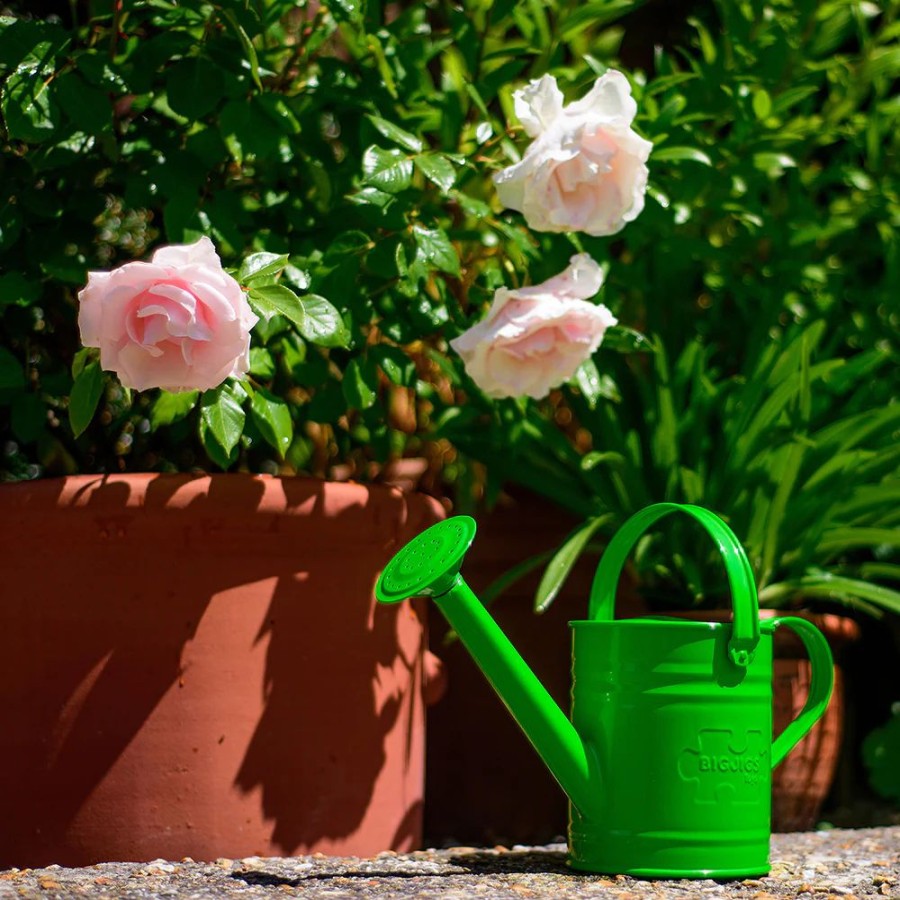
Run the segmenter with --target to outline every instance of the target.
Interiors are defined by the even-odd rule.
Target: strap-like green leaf
[[[536,592],[534,606],[536,613],[544,612],[554,600],[570,575],[572,569],[590,540],[597,531],[614,519],[613,514],[605,514],[589,520],[572,534],[552,558],[546,569]]]

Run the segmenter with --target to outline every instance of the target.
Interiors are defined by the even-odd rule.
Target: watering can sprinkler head
[[[411,597],[424,596],[438,598],[449,592],[457,582],[463,559],[475,536],[477,526],[473,518],[466,516],[456,516],[436,524],[420,534],[401,549],[387,564],[376,586],[376,598],[382,603],[396,603]]]

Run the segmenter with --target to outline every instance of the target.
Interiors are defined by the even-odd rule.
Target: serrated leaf
[[[58,124],[58,109],[50,90],[50,77],[38,67],[33,65],[27,65],[21,67],[7,79],[0,94],[0,108],[9,136],[14,139],[32,142],[38,142],[49,139],[54,133]]]
[[[192,120],[197,120],[208,114],[222,101],[225,82],[223,70],[216,64],[202,57],[189,57],[176,61],[166,73],[166,91],[168,104],[176,113]]]
[[[439,187],[446,194],[453,186],[456,180],[456,172],[454,166],[446,157],[439,154],[424,154],[414,157],[414,164],[422,173]]]
[[[313,294],[309,294],[300,298],[305,320],[300,328],[301,333],[308,341],[327,347],[347,347],[349,343],[349,334],[339,312],[331,303],[321,296]]]
[[[355,358],[347,365],[342,382],[342,390],[349,407],[355,409],[362,410],[370,408],[375,402],[377,398],[377,375],[374,364],[367,360]]]
[[[389,139],[411,151],[417,153],[422,151],[423,147],[422,141],[417,137],[401,128],[395,124],[378,116],[372,115],[367,115],[368,119],[380,133]]]
[[[103,386],[103,375],[99,362],[92,360],[86,364],[75,379],[72,388],[69,401],[69,418],[74,436],[78,437],[89,425],[93,417],[102,394]]]
[[[395,202],[395,197],[391,194],[372,186],[367,186],[348,196],[348,200],[356,205],[363,206],[373,206],[383,210],[387,209],[389,206]]]
[[[55,80],[55,92],[61,108],[78,129],[90,135],[96,135],[109,129],[112,124],[112,105],[108,92],[90,85],[77,73],[70,72]]]
[[[257,389],[253,394],[251,400],[251,413],[254,421],[266,441],[275,449],[279,456],[283,458],[289,447],[293,438],[293,423],[289,407],[285,401],[263,389]]]
[[[401,348],[385,344],[378,344],[369,348],[369,354],[375,363],[379,366],[390,381],[398,385],[409,387],[414,386],[416,381],[416,368],[413,362]]]
[[[397,149],[386,149],[376,146],[371,146],[365,152],[363,159],[363,171],[366,181],[377,188],[391,194],[399,193],[410,186],[413,172],[413,162],[406,154]]]
[[[323,297],[313,294],[299,296],[288,288],[280,284],[253,287],[249,292],[248,297],[252,307],[267,321],[275,314],[282,315],[295,324],[303,337],[312,342],[324,346],[348,346],[349,335],[338,310]]]
[[[171,424],[182,419],[189,414],[196,404],[199,395],[199,391],[191,391],[176,393],[161,391],[151,407],[149,418],[152,430]]]
[[[274,276],[283,270],[288,264],[289,254],[278,254],[266,252],[255,252],[244,259],[237,273],[237,282],[249,287],[256,281]]]
[[[417,224],[413,229],[418,251],[416,256],[433,267],[457,276],[460,274],[460,261],[457,253],[446,233],[441,229],[429,229]]]
[[[275,361],[271,353],[266,349],[262,347],[251,347],[250,352],[250,365],[249,370],[251,374],[264,379],[270,379],[274,377],[276,370]]]
[[[244,411],[232,394],[222,386],[213,390],[205,391],[202,396],[200,417],[202,426],[213,436],[229,459],[241,436],[246,418]],[[215,461],[221,465],[220,459]]]

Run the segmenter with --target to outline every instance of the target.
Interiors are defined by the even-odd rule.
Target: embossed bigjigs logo
[[[682,781],[696,783],[696,803],[719,803],[728,801],[736,803],[757,803],[763,798],[757,786],[765,780],[769,765],[769,741],[765,739],[761,731],[751,730],[740,733],[724,729],[706,729],[699,732],[696,748],[685,748],[680,756],[678,767]]]

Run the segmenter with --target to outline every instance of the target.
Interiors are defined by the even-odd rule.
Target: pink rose
[[[585,98],[565,106],[555,78],[547,74],[514,94],[515,111],[527,134],[535,139],[526,151],[522,161],[494,175],[500,200],[507,207],[521,211],[532,230],[552,232],[581,231],[594,236],[614,235],[642,212],[648,177],[647,161],[652,145],[630,128],[637,110],[627,79],[618,71],[609,71],[597,80]]]
[[[224,271],[211,240],[203,236],[195,244],[165,246],[154,253],[150,262],[133,261],[108,272],[90,271],[87,285],[79,292],[79,324],[83,345],[100,349],[102,368],[116,373],[124,386],[140,390],[158,387],[173,391],[213,389],[230,376],[241,376],[249,369],[249,332],[258,320],[249,305],[238,282]]]
[[[601,287],[603,277],[599,265],[585,253],[571,257],[569,267],[562,273],[541,284],[515,290],[497,289],[489,313],[483,320],[449,343],[463,359],[467,372],[485,393],[490,397],[528,396],[538,399],[573,376],[578,367],[599,347],[606,329],[618,322],[606,307],[587,302]]]

